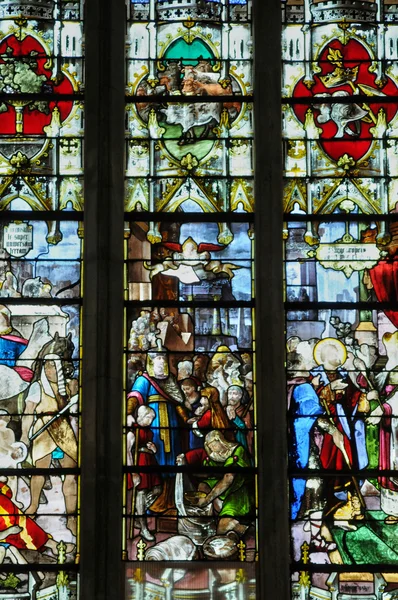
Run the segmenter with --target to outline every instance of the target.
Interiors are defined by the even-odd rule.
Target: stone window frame
[[[85,600],[125,600],[125,564],[122,559],[122,427],[123,371],[123,275],[125,104],[125,47],[126,13],[125,0],[85,0],[86,57],[85,180],[85,216],[83,314],[83,386],[81,452],[81,512],[80,599]],[[257,406],[259,477],[258,498],[259,520],[258,535],[257,596],[259,600],[290,600],[288,495],[287,488],[287,438],[284,371],[283,261],[282,238],[283,217],[282,202],[281,89],[281,0],[254,0],[255,69],[256,203],[256,298]]]

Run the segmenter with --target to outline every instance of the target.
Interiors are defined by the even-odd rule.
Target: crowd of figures
[[[393,559],[389,547],[393,539],[398,540],[398,481],[393,472],[398,464],[398,332],[386,332],[375,345],[357,341],[353,326],[333,316],[329,322],[335,329],[336,337],[303,340],[293,336],[287,341],[288,399],[290,431],[291,505],[295,558],[300,560],[303,541],[308,541],[313,562],[364,563],[370,558],[365,555],[372,547],[373,559],[386,564]],[[344,546],[338,543],[344,538]]]
[[[145,354],[131,354],[129,360],[130,389],[127,399],[127,463],[129,467],[127,511],[130,516],[128,554],[130,559],[137,557],[137,544],[144,540],[147,560],[191,560],[195,558],[236,557],[238,544],[242,541],[254,549],[255,500],[254,479],[251,469],[254,465],[254,413],[252,356],[247,352],[233,352],[228,346],[220,345],[213,353],[171,353],[160,347],[151,349]]]
[[[76,469],[78,462],[78,409],[79,387],[73,359],[74,347],[70,334],[65,337],[50,332],[48,319],[39,317],[32,323],[30,336],[27,340],[14,325],[11,311],[6,305],[0,305],[0,468],[3,474],[0,478],[0,563],[25,564],[31,562],[56,563],[61,541],[65,543],[64,549],[72,561],[76,549],[77,511],[77,476],[69,473],[62,476],[52,469],[58,468]],[[40,469],[40,473],[35,474],[35,469]]]

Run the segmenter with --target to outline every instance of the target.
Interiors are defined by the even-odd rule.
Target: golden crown
[[[348,68],[338,67],[332,72],[320,77],[320,79],[326,88],[331,88],[344,85],[350,82],[355,82],[357,78],[358,74],[359,67],[357,66],[352,68]]]

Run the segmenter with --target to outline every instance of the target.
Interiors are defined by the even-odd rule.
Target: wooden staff
[[[129,538],[133,540],[134,534],[134,515],[135,509],[136,491],[136,487],[133,482],[131,505],[131,514],[130,525]],[[139,427],[136,428],[135,436],[134,459],[133,463],[136,467],[138,462],[139,432]]]
[[[247,405],[244,410],[242,414],[242,420],[247,415],[253,404],[254,400],[254,395],[253,397]]]
[[[361,504],[363,508],[366,508],[365,502],[362,494],[357,480],[355,476],[351,474],[351,478],[355,489]],[[333,416],[331,414],[326,400],[324,401],[320,398],[321,403],[325,410],[331,424],[336,428],[336,426],[333,420]],[[345,449],[344,445],[340,446],[337,446],[340,450],[349,469],[351,470],[352,468],[348,455]]]

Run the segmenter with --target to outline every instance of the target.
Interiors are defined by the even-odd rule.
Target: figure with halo
[[[350,521],[363,519],[364,505],[359,483],[351,473],[367,468],[368,458],[366,446],[364,415],[368,414],[370,407],[369,401],[375,392],[362,392],[352,381],[343,367],[347,359],[347,349],[341,341],[334,338],[326,338],[319,341],[314,348],[314,359],[318,366],[310,372],[313,377],[320,376],[317,393],[330,425],[330,431],[325,431],[320,457],[321,465],[324,469],[341,473],[341,477],[327,478],[327,483],[325,516],[333,516],[335,525],[348,530],[355,530],[356,526]]]

